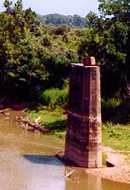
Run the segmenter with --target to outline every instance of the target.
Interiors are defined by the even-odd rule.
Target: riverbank
[[[97,169],[86,169],[86,171],[88,174],[92,174],[97,176],[98,175],[99,177],[111,180],[118,182],[130,184],[130,163],[128,159],[128,153],[130,156],[130,152],[123,152],[126,154],[121,153],[120,151],[116,151],[109,147],[104,146],[103,149],[103,153],[106,154],[106,158],[109,165],[111,164],[111,167],[106,167]]]
[[[90,173],[90,174],[98,176],[102,178],[109,179],[114,181],[118,181],[122,183],[129,183],[130,185],[130,153],[129,151],[130,139],[128,138],[130,133],[130,129],[129,125],[113,125],[109,123],[105,124],[103,124],[103,144],[106,145],[103,149],[103,152],[107,161],[108,161],[113,164],[114,167],[110,167],[108,168],[106,167],[98,169],[85,169],[86,173]],[[24,107],[19,105],[15,106],[15,110],[14,107],[3,109],[0,112],[0,117],[7,119],[5,120],[10,120],[10,113],[15,111],[16,114],[17,110],[16,108],[18,108],[22,107],[20,113],[20,115],[24,116],[24,117],[29,119],[32,122],[34,122],[36,118],[40,117],[41,126],[49,129],[49,136],[51,135],[57,137],[58,142],[60,137],[60,141],[64,142],[65,134],[65,128],[67,116],[63,109],[57,108],[57,110],[53,111],[45,107],[41,109],[41,107],[33,109],[31,109],[25,106]],[[17,120],[17,117],[15,117],[14,120]],[[17,122],[17,127],[20,127],[19,126]],[[112,147],[110,148],[106,147],[107,146]]]
[[[28,120],[34,121],[38,118],[39,118],[41,125],[51,131],[51,134],[56,135],[56,136],[64,139],[66,126],[67,116],[67,112],[66,114],[65,110],[60,107],[58,107],[54,110],[44,106],[38,106],[37,108],[31,109],[26,110],[27,119],[28,118],[30,119]],[[115,150],[124,151],[130,151],[130,124],[115,124],[111,122],[107,122],[102,124],[102,136],[103,144],[112,148]]]
[[[95,175],[99,176],[103,178],[109,179],[114,181],[118,181],[122,183],[129,183],[130,185],[130,126],[129,124],[125,125],[117,124],[113,124],[109,122],[105,123],[103,123],[102,129],[103,146],[104,144],[103,151],[103,155],[105,155],[106,160],[114,166],[112,167],[106,167],[99,169],[87,169],[86,172]],[[59,108],[56,108],[58,109],[51,111],[53,110],[46,109],[46,107],[42,108],[38,107],[40,109],[27,111],[29,115],[30,119],[35,119],[40,116],[41,120],[41,121],[45,127],[52,129],[51,133],[59,138],[63,139],[64,141],[65,135],[65,129],[66,121],[67,117],[63,109]]]
[[[26,113],[26,118],[31,121],[34,122],[38,119],[39,119],[39,122],[43,128],[48,129],[50,133],[51,134],[59,138],[64,139],[65,135],[66,127],[67,115],[64,109],[60,107],[56,107],[56,109],[52,110],[51,108],[44,106],[38,106],[37,108],[31,109],[26,110],[25,115]]]

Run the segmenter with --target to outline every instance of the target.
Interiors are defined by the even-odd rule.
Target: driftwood
[[[5,111],[4,110],[0,110],[0,114],[5,115]]]
[[[76,171],[74,170],[69,171],[71,172],[66,172],[65,175],[66,178],[68,178],[72,176],[72,174]]]
[[[0,115],[6,116],[10,116],[9,115],[8,111],[7,113],[6,110],[0,110]]]
[[[34,120],[36,121],[33,123],[30,121],[22,117],[18,117],[17,119],[17,123],[18,122],[22,123],[22,128],[24,128],[30,131],[35,131],[36,130],[42,132],[40,133],[44,133],[44,134],[49,132],[49,130],[42,127],[39,121],[38,123],[38,120]]]

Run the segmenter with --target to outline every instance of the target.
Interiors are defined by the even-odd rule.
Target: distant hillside
[[[41,16],[41,14],[39,17],[42,23],[46,25],[56,25],[56,26],[60,25],[64,25],[64,24],[69,26],[76,27],[84,27],[86,22],[84,17],[80,17],[79,15],[72,15],[74,16],[69,15],[67,16],[59,14],[47,14],[49,15],[45,15]]]

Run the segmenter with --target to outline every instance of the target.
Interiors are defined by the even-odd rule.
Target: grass
[[[29,120],[34,121],[35,119],[40,118],[40,123],[41,123],[43,127],[50,129],[51,133],[52,134],[59,137],[64,137],[65,135],[65,129],[67,117],[65,113],[64,114],[64,110],[60,107],[58,107],[54,110],[49,109],[48,107],[43,106],[41,107],[41,106],[39,107],[35,110],[28,110],[27,113],[27,118],[28,116]]]
[[[113,124],[108,122],[105,124],[103,124],[103,144],[117,150],[124,151],[130,151],[130,124],[125,125]]]
[[[44,106],[40,107],[39,107],[35,110],[28,110],[27,114],[30,120],[34,121],[36,118],[40,117],[40,122],[41,122],[43,127],[50,129],[52,135],[54,135],[58,137],[63,138],[65,137],[65,131],[67,117],[64,111],[65,110],[60,107],[58,107],[54,110],[48,109],[50,108]],[[125,151],[130,151],[130,124],[124,125],[118,124],[114,124],[110,122],[106,122],[108,123],[104,123],[102,127],[102,134],[103,144],[112,148],[116,150]]]

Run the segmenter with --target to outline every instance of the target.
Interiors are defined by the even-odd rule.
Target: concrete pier
[[[101,106],[100,83],[100,70],[99,66],[96,66],[94,58],[89,58],[82,61],[85,63],[77,64],[72,64],[71,67],[70,81],[69,104],[68,119],[67,130],[65,150],[64,159],[72,162],[81,167],[94,168],[102,167],[102,163],[101,136]]]

